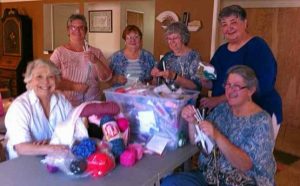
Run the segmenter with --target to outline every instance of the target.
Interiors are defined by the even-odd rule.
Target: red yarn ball
[[[103,176],[105,175],[115,167],[115,163],[113,157],[107,154],[108,153],[96,152],[88,157],[87,160],[87,167],[86,171],[91,174],[92,177],[96,177]]]
[[[128,119],[124,118],[118,118],[117,121],[116,121],[121,132],[123,132],[127,130],[129,126],[129,122]]]

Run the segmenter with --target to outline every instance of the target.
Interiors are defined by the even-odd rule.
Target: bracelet
[[[178,76],[178,73],[176,73],[173,79],[173,81],[177,81],[176,80]]]

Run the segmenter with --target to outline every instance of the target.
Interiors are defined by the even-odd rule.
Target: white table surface
[[[174,151],[165,152],[162,156],[156,155],[146,155],[132,167],[124,167],[119,165],[111,172],[106,176],[95,179],[91,177],[83,178],[76,178],[67,175],[62,172],[58,172],[53,174],[47,172],[45,165],[40,162],[43,157],[25,156],[0,163],[0,185],[3,186],[76,186],[143,186],[154,185],[159,186],[159,180],[170,172],[175,168],[190,159],[193,155],[200,150],[196,147],[189,144]]]

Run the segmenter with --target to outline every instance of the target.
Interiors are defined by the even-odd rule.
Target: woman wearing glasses
[[[53,63],[61,70],[62,80],[57,88],[62,91],[74,107],[86,101],[96,100],[100,100],[100,92],[99,81],[108,81],[111,77],[111,71],[106,63],[106,59],[100,49],[93,47],[88,45],[85,39],[87,31],[87,24],[86,20],[84,16],[79,14],[74,14],[69,17],[67,24],[67,30],[69,38],[69,42],[55,49],[53,53],[50,58]]]
[[[128,25],[124,30],[122,36],[123,40],[125,41],[125,45],[123,49],[114,53],[109,59],[110,68],[112,69],[113,73],[112,84],[116,86],[118,85],[131,84],[138,82],[146,83],[152,81],[152,78],[150,73],[155,64],[155,60],[152,54],[146,50],[142,48],[142,35],[143,37],[141,30],[137,26],[133,25]]]
[[[211,61],[211,63],[215,68],[217,72],[217,79],[209,86],[206,88],[212,88],[212,98],[203,98],[200,103],[200,105],[211,109],[220,103],[226,101],[226,99],[222,85],[225,79],[227,70],[234,65],[242,64],[251,67],[256,73],[259,83],[259,90],[253,97],[254,102],[256,103],[269,113],[272,117],[276,135],[282,120],[282,105],[281,98],[275,88],[277,69],[276,61],[270,49],[264,40],[259,37],[250,35],[247,30],[247,18],[246,11],[241,7],[237,5],[232,5],[222,9],[219,14],[219,21],[222,33],[228,42],[220,46],[215,53]]]
[[[198,52],[188,47],[188,45],[190,38],[190,33],[186,25],[182,23],[178,22],[174,22],[167,27],[165,32],[165,36],[169,47],[171,51],[167,52],[161,60],[157,67],[153,68],[151,73],[153,77],[163,77],[165,80],[173,82],[177,85],[184,88],[191,89],[195,89],[199,90],[201,88],[199,76],[197,74],[198,67],[200,59],[200,56]]]
[[[224,85],[227,102],[219,104],[204,120],[197,122],[194,116],[196,112],[191,105],[185,107],[182,112],[182,117],[188,121],[189,138],[192,143],[195,141],[195,133],[196,135],[195,125],[198,125],[200,129],[205,134],[215,143],[214,150],[209,154],[201,153],[199,159],[199,169],[192,172],[177,173],[165,178],[161,185],[166,186],[187,185],[191,186],[206,185],[233,185],[246,186],[255,185],[274,186],[275,162],[273,154],[274,142],[273,130],[270,115],[260,107],[252,100],[252,95],[257,91],[258,81],[253,70],[245,65],[238,65],[230,68],[227,75],[226,83]]]

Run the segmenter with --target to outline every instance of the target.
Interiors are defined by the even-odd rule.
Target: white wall
[[[115,2],[111,1],[113,2],[107,2],[87,3],[85,5],[85,10],[84,10],[86,18],[89,19],[89,15],[88,11],[93,10],[112,10],[112,14],[113,32],[111,33],[99,33],[89,32],[88,34],[88,38],[89,44],[93,46],[101,49],[105,56],[105,57],[109,57],[112,53],[120,49],[120,4],[119,2]]]
[[[155,15],[155,1],[153,0],[150,0],[146,1],[125,1],[127,2],[122,1],[121,4],[121,34],[126,25],[126,10],[133,10],[139,12],[143,12],[144,14],[144,18],[143,39],[143,48],[151,52],[153,52],[154,46],[154,35]],[[124,45],[124,41],[122,39],[121,41],[121,47],[125,46]]]

